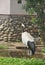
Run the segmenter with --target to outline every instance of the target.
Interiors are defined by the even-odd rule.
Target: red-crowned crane
[[[31,34],[26,31],[24,31],[25,26],[22,22],[22,26],[21,24],[23,30],[21,38],[22,38],[22,43],[26,45],[29,49],[29,51],[30,55],[34,55],[35,53],[35,47],[34,38]]]

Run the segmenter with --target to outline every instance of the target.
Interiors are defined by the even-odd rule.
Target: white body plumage
[[[30,42],[34,42],[34,38],[30,35],[31,34],[27,32],[23,32],[22,35],[22,39],[23,45],[24,43],[27,47],[27,42],[30,41]]]

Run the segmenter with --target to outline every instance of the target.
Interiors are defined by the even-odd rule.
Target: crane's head
[[[25,26],[22,22],[21,26],[24,28],[25,28]]]
[[[25,30],[25,25],[23,23],[21,25],[23,33]]]

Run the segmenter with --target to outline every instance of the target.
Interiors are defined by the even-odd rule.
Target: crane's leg
[[[30,49],[29,51],[29,55],[31,56],[32,55],[32,51]]]
[[[29,55],[29,50],[27,50],[27,55]]]
[[[31,56],[32,55],[32,51],[30,50],[31,49],[27,50],[27,55]]]

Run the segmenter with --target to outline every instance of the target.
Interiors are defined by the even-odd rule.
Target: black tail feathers
[[[32,42],[28,41],[27,46],[28,44],[28,48],[32,51],[32,55],[36,54],[35,53],[35,46],[34,42]]]

